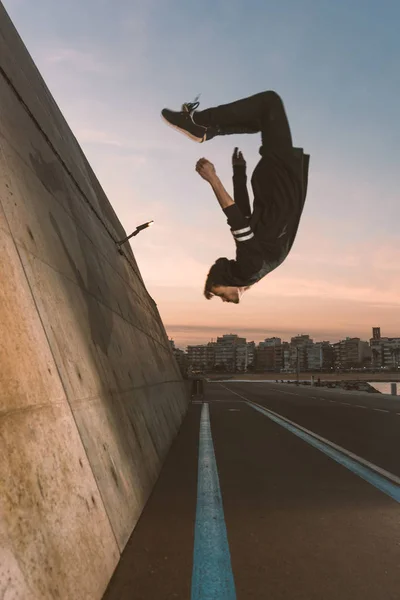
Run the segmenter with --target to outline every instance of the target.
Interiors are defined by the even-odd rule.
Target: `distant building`
[[[275,346],[263,346],[259,345],[256,352],[256,371],[259,372],[276,371],[275,360]]]
[[[187,374],[188,368],[188,363],[187,354],[182,349],[178,348],[177,349],[174,342],[172,339],[168,339],[173,353],[181,373],[184,378]]]
[[[215,347],[215,367],[219,369],[223,369],[229,372],[234,372],[236,369],[236,362],[237,346],[246,346],[246,338],[241,338],[235,334],[226,334],[221,337],[218,337]],[[241,358],[244,354],[240,354]]]
[[[380,328],[373,328],[373,336],[370,340],[369,344],[371,353],[371,363],[374,368],[379,368],[383,367],[390,368],[399,368],[400,364],[400,337],[381,337]]]
[[[359,368],[368,364],[372,352],[368,346],[368,342],[362,341],[357,337],[352,338],[348,337],[333,344],[335,359],[334,357],[335,367],[339,369]]]
[[[256,350],[255,365],[257,372],[263,372],[270,371],[279,372],[283,369],[283,350],[281,338],[273,337],[271,338],[266,338],[264,341],[260,342]]]
[[[321,342],[316,342],[315,345],[321,349],[321,363],[322,361],[321,368],[323,370],[331,370],[335,365],[335,355],[333,345],[328,341],[323,341]]]
[[[279,346],[281,345],[281,338],[273,337],[271,338],[267,338],[262,342],[259,343],[259,347]]]
[[[306,362],[308,371],[318,371],[322,369],[323,361],[323,353],[322,346],[317,343],[306,346]]]
[[[248,351],[247,344],[240,344],[236,346],[235,361],[236,366],[235,370],[238,372],[246,372],[248,365]]]
[[[247,365],[247,369],[253,369],[255,368],[256,356],[256,345],[254,341],[250,341],[252,342],[247,342],[247,359],[248,363]]]
[[[284,341],[281,346],[282,348],[282,366],[281,370],[286,371],[290,370],[290,346],[289,342]]]
[[[188,363],[191,369],[195,371],[209,371],[213,369],[215,364],[215,350],[216,344],[213,342],[209,342],[208,344],[202,345],[195,345],[187,347],[187,355]]]
[[[381,337],[381,332],[380,327],[374,327],[372,328],[373,334],[373,338],[374,340],[382,338]]]
[[[289,362],[290,370],[302,372],[306,371],[308,367],[307,360],[308,350],[313,344],[313,340],[307,335],[302,334],[291,338],[290,347]]]
[[[371,366],[372,352],[372,351],[368,342],[366,341],[361,341],[360,346],[361,346],[360,353],[361,366]]]

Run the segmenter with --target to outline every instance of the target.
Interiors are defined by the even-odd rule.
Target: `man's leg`
[[[288,121],[282,100],[274,91],[266,91],[234,102],[200,111],[194,111],[193,118],[195,123],[210,130],[212,137],[207,135],[205,139],[210,139],[216,135],[222,135],[242,133],[251,133],[262,132],[262,147],[286,150],[292,148],[292,138]]]
[[[276,151],[285,152],[292,148],[292,140],[289,126],[282,100],[275,91],[265,91],[247,98],[201,111],[197,111],[198,102],[184,104],[181,111],[173,111],[169,109],[162,109],[162,115],[165,121],[171,126],[195,141],[202,142],[209,140],[218,135],[224,135],[261,132],[262,138],[262,146],[259,153],[264,154],[263,150],[267,151],[272,148]]]

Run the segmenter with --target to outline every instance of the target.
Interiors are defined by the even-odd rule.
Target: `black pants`
[[[195,111],[194,120],[197,124],[210,128],[211,135],[207,135],[207,139],[219,135],[225,135],[245,133],[261,133],[262,143],[259,154],[263,155],[263,150],[276,152],[280,154],[292,150],[292,138],[288,121],[282,100],[275,91],[265,91],[241,100],[200,111]]]

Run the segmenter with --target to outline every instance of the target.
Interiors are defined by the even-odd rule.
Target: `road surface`
[[[126,548],[103,600],[253,600],[258,599],[289,600],[398,600],[400,592],[400,400],[357,393],[272,383],[223,383],[207,383],[204,396],[195,398],[170,452],[156,487]]]

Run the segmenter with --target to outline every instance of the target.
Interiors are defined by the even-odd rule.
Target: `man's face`
[[[220,297],[223,302],[228,302],[237,304],[240,302],[240,298],[244,290],[249,288],[241,288],[230,286],[219,285],[214,287],[210,290],[214,295]]]

